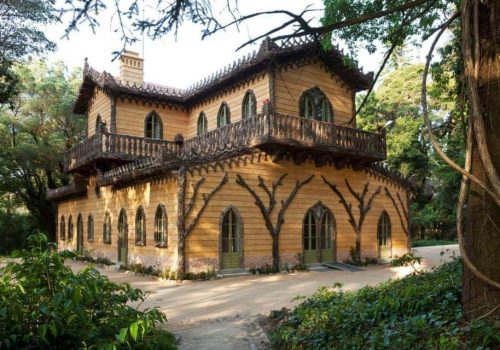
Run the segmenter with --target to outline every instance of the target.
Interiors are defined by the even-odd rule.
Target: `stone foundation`
[[[211,258],[187,258],[186,261],[186,268],[187,272],[196,273],[197,273],[211,269],[218,271],[219,269],[219,259],[218,257],[215,257]]]
[[[140,264],[146,266],[150,266],[161,271],[176,269],[176,265],[174,259],[169,256],[156,256],[140,254],[129,253],[128,258],[128,264]]]

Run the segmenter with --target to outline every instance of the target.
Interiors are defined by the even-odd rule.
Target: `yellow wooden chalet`
[[[267,264],[277,266],[341,261],[349,257],[351,247],[363,257],[387,259],[408,249],[409,187],[407,180],[377,164],[386,158],[385,132],[373,133],[356,129],[354,97],[357,91],[368,89],[373,77],[345,64],[344,56],[336,49],[325,51],[312,42],[276,42],[266,38],[257,51],[235,62],[187,89],[177,89],[143,81],[144,60],[135,53],[126,51],[120,58],[120,77],[97,71],[85,64],[82,84],[74,108],[75,113],[88,115],[87,139],[65,153],[65,171],[74,175],[73,184],[49,191],[49,198],[58,202],[58,241],[60,249],[86,250],[96,257],[105,257],[121,263],[139,263],[162,269],[195,272],[212,268],[218,270],[239,268],[246,269]]]

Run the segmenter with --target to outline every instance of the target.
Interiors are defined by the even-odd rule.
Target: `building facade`
[[[57,234],[60,249],[75,249],[123,263],[140,263],[160,268],[196,272],[210,268],[218,270],[259,266],[338,261],[348,258],[352,248],[361,256],[385,259],[406,252],[409,242],[409,184],[404,178],[376,164],[386,158],[385,132],[372,133],[356,129],[354,94],[369,87],[373,77],[345,64],[341,53],[336,48],[326,52],[311,42],[278,43],[266,38],[255,53],[239,60],[188,89],[180,90],[143,81],[143,60],[134,53],[125,51],[120,60],[120,77],[114,77],[105,72],[97,72],[85,64],[82,84],[74,109],[75,113],[85,113],[88,120],[87,139],[65,153],[65,171],[74,175],[73,184],[49,191],[49,198],[58,203]]]

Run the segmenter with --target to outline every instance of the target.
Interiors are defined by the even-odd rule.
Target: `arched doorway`
[[[77,253],[79,254],[83,254],[83,220],[81,214],[79,214],[77,220]]]
[[[118,223],[118,261],[123,264],[127,264],[128,260],[128,231],[127,216],[125,210],[121,209],[119,216]]]
[[[388,259],[392,257],[392,247],[391,228],[391,224],[389,216],[387,212],[383,211],[379,218],[377,230],[378,250],[380,259]]]
[[[320,202],[306,212],[303,224],[303,258],[305,264],[324,262],[336,261],[335,226],[335,222],[334,217],[330,210],[321,203]]]
[[[241,268],[242,262],[242,224],[240,214],[235,207],[229,206],[223,213],[221,219],[220,255],[220,265],[221,269]]]

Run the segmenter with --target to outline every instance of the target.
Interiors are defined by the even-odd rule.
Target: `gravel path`
[[[298,295],[310,296],[319,286],[330,286],[335,282],[341,282],[346,290],[355,290],[367,285],[375,285],[393,278],[400,278],[411,272],[411,268],[392,268],[388,265],[382,266],[371,266],[360,272],[349,272],[332,270],[303,272],[265,276],[246,276],[232,277],[216,280],[197,282],[186,281],[180,284],[169,281],[158,281],[149,277],[139,276],[110,269],[101,269],[101,272],[116,282],[127,282],[135,287],[154,292],[142,306],[147,307],[157,306],[167,314],[168,320],[167,328],[180,337],[180,350],[212,350],[266,349],[266,337],[256,319],[272,310],[295,305],[298,301],[292,302],[292,298]],[[429,269],[447,260],[452,254],[459,255],[458,245],[417,248],[418,254],[424,258],[422,268]],[[83,264],[71,262],[71,266],[77,269],[82,268]],[[439,255],[443,250],[445,255]]]

